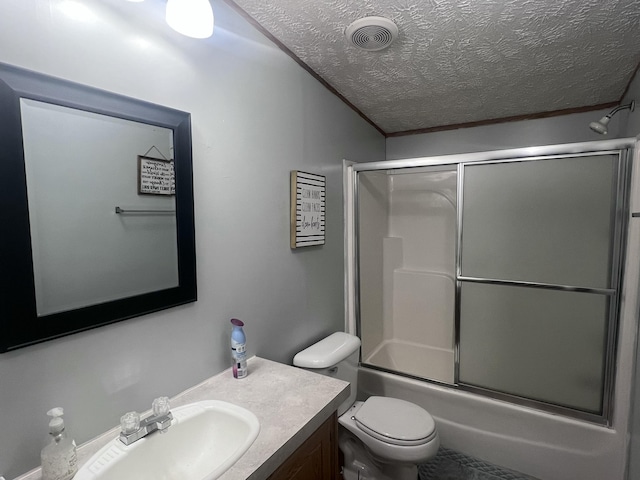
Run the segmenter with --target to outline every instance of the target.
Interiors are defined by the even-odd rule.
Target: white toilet
[[[356,401],[360,338],[343,332],[337,332],[300,352],[294,358],[293,365],[351,382],[351,396],[338,408],[339,436],[339,446],[344,456],[343,480],[416,480],[418,476],[417,465],[434,457],[439,447],[439,439],[434,420],[428,412],[413,403],[393,398],[374,396],[363,402]]]

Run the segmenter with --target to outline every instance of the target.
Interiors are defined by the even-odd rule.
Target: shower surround
[[[630,389],[635,341],[640,241],[640,228],[629,214],[640,210],[638,168],[633,168],[633,180],[629,180],[628,162],[634,141],[629,138],[584,144],[571,144],[350,165],[345,164],[348,330],[360,334],[363,344],[359,396],[384,395],[402,398],[422,406],[434,416],[445,447],[545,480],[580,478],[584,480],[624,480],[627,458],[626,440],[630,410]],[[603,188],[611,188],[610,211],[605,208],[600,211],[604,225],[611,218],[610,234],[595,250],[617,245],[620,255],[611,254],[602,285],[557,285],[543,282],[497,281],[471,277],[470,253],[463,263],[459,248],[463,240],[456,230],[462,223],[464,167],[515,161],[542,160],[572,157],[603,164],[613,165],[610,176],[616,182],[602,181]],[[477,388],[473,381],[501,382],[500,369],[506,366],[516,370],[514,392],[541,385],[539,374],[527,371],[545,358],[518,365],[516,356],[541,339],[533,336],[513,350],[514,362],[508,360],[504,346],[496,343],[497,366],[477,369],[473,360],[461,371],[461,349],[473,343],[471,336],[460,338],[461,332],[474,332],[481,317],[459,318],[466,304],[460,301],[462,287],[481,292],[508,292],[493,305],[506,305],[524,292],[533,298],[553,296],[569,299],[581,298],[600,306],[591,330],[570,326],[568,336],[586,348],[575,350],[583,355],[600,327],[600,340],[607,345],[585,362],[599,363],[603,369],[585,367],[582,372],[594,378],[585,383],[565,370],[572,384],[549,391],[553,401],[526,399],[489,388]],[[509,324],[498,322],[476,330],[481,334],[492,327],[510,331]],[[535,263],[525,267],[543,276],[555,270],[538,271]],[[582,392],[590,392],[591,400],[582,401]],[[616,256],[624,260],[624,265],[614,266]],[[568,357],[568,365],[585,363]],[[545,345],[539,345],[540,354],[545,357]],[[631,181],[631,198],[625,195]],[[591,196],[589,185],[582,195]],[[553,327],[542,322],[539,329]],[[555,211],[545,216],[555,218]]]
[[[363,329],[363,363],[369,364],[419,377],[450,384],[454,383],[454,340],[456,201],[456,170],[449,168],[443,170],[438,168],[391,175],[374,173],[363,174],[361,191],[363,196],[361,204],[375,220],[378,228],[387,232],[382,238],[382,295],[379,301],[374,299],[380,291],[376,275],[361,276],[360,291],[364,297],[361,305],[364,310],[369,302],[378,307],[381,299],[381,314],[366,310],[366,318],[376,318],[377,325],[370,321]],[[363,245],[360,253],[365,256],[377,254],[366,250],[371,247]],[[371,228],[369,221],[362,221],[363,228]],[[369,207],[364,206],[367,201],[374,203]]]

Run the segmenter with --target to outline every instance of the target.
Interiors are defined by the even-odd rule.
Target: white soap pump
[[[43,448],[41,453],[42,475],[42,480],[70,480],[76,474],[78,469],[77,462],[76,445],[74,441],[68,438],[62,417],[64,413],[62,408],[57,407],[48,411],[46,414],[52,417],[49,424],[49,433],[52,438],[51,442]]]

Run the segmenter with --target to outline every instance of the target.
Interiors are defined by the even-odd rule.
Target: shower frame
[[[346,292],[345,296],[346,328],[361,337],[359,269],[359,238],[358,173],[362,172],[399,170],[426,167],[449,166],[457,168],[457,230],[455,250],[455,307],[454,384],[448,384],[377,366],[360,362],[362,366],[496,399],[610,427],[613,416],[613,398],[615,383],[620,303],[626,253],[626,241],[629,216],[629,194],[631,174],[631,163],[635,138],[624,138],[601,141],[552,145],[480,152],[362,163],[345,162],[345,268]],[[461,272],[464,165],[506,163],[599,155],[617,155],[613,204],[611,234],[610,288],[592,288],[484,278],[464,277]],[[463,281],[600,294],[608,297],[608,310],[601,413],[593,413],[459,382],[460,354],[460,309],[461,287]]]

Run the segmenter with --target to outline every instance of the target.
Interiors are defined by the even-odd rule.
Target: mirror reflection
[[[20,111],[22,123],[37,314],[40,316],[178,286],[177,234],[175,212],[175,198],[169,188],[162,188],[163,172],[160,168],[166,163],[172,170],[173,133],[170,129],[22,98]],[[142,178],[144,184],[141,192],[139,184]]]

